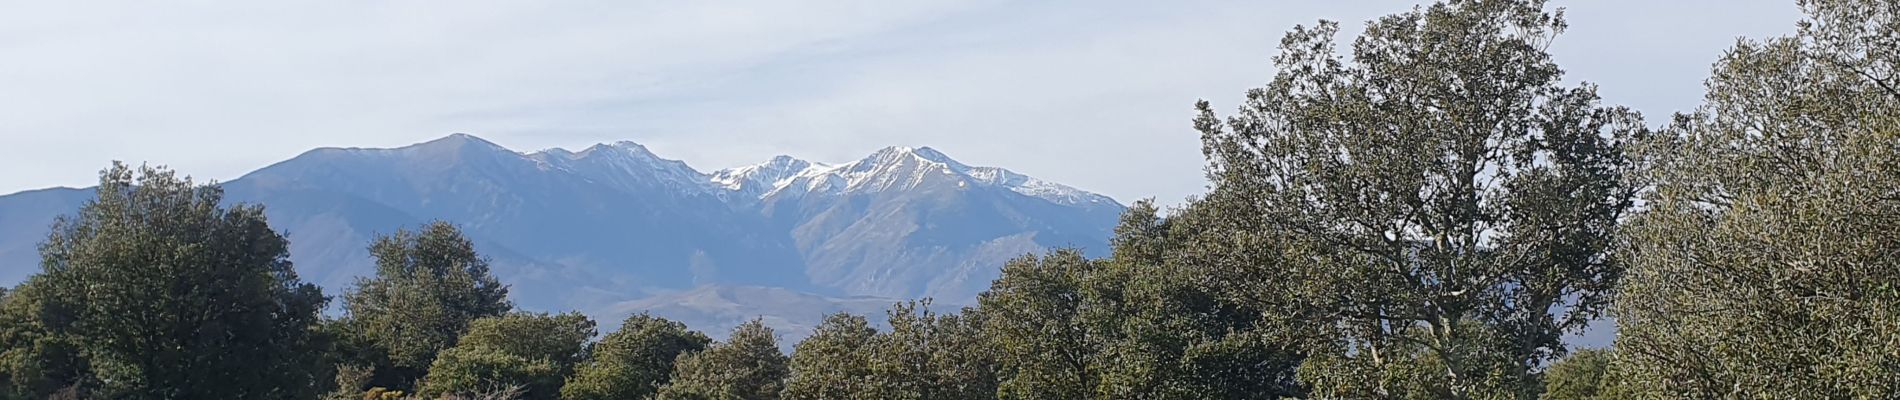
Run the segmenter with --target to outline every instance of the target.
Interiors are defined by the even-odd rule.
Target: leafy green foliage
[[[498,317],[488,317],[472,321],[468,331],[459,341],[458,347],[485,347],[500,350],[505,353],[532,358],[546,358],[558,365],[571,368],[581,360],[586,342],[596,334],[595,323],[577,311],[559,314],[523,313],[517,312]]]
[[[871,395],[867,398],[924,400],[929,399],[993,399],[997,397],[993,362],[988,359],[977,325],[966,324],[963,315],[940,315],[930,311],[928,300],[898,303],[889,311],[888,320],[892,330],[873,337],[868,347],[868,364],[871,375]]]
[[[1603,349],[1584,349],[1575,352],[1553,364],[1544,373],[1544,393],[1538,398],[1544,400],[1604,400],[1626,398],[1627,394],[1620,392],[1609,371],[1613,356],[1612,351]]]
[[[951,314],[933,314],[917,320],[927,324],[929,334],[926,338],[928,345],[930,377],[935,386],[926,399],[993,399],[997,397],[999,377],[996,353],[983,333],[987,316],[976,308],[964,308],[960,312]],[[900,319],[893,315],[892,321]],[[892,334],[899,332],[894,328]]]
[[[418,392],[428,396],[436,396],[479,393],[517,386],[523,390],[521,399],[542,400],[559,398],[565,377],[570,375],[581,358],[587,341],[595,335],[595,323],[579,313],[549,314],[512,313],[497,317],[484,317],[471,322],[468,331],[453,348],[441,352],[432,364]]]
[[[677,322],[638,314],[593,346],[594,322],[579,314],[518,314],[470,240],[444,221],[378,238],[371,246],[378,270],[346,291],[343,320],[318,321],[326,299],[291,270],[285,238],[270,229],[259,206],[221,206],[222,191],[158,169],[116,165],[102,173],[98,198],[56,225],[41,249],[43,272],[0,294],[0,399],[85,398],[309,398],[334,387],[326,399],[1241,399],[1322,398],[1434,399],[1900,398],[1900,200],[1900,5],[1876,0],[1800,0],[1807,17],[1793,36],[1738,43],[1716,66],[1704,106],[1652,136],[1634,111],[1601,105],[1592,85],[1569,86],[1545,49],[1567,24],[1540,0],[1452,0],[1371,21],[1346,52],[1336,49],[1337,23],[1295,28],[1282,41],[1275,78],[1226,119],[1197,104],[1212,191],[1167,214],[1144,200],[1123,214],[1109,259],[1089,259],[1071,248],[1011,260],[976,307],[939,315],[924,301],[895,304],[882,334],[860,315],[832,314],[787,358],[761,319],[745,323],[719,344]],[[1614,349],[1566,352],[1559,338],[1598,317],[1610,306],[1622,331]]]
[[[287,257],[287,241],[268,226],[262,207],[249,205],[221,206],[223,192],[215,185],[199,185],[168,170],[148,167],[134,168],[117,163],[101,173],[97,198],[85,204],[77,215],[59,219],[41,248],[43,269],[30,286],[36,301],[22,301],[17,315],[36,322],[27,324],[42,331],[15,338],[33,342],[26,357],[61,361],[37,366],[61,369],[72,344],[83,354],[101,397],[141,399],[202,398],[274,399],[315,397],[322,338],[311,333],[326,299],[315,286],[299,281]]]
[[[683,324],[643,313],[628,317],[618,330],[607,335],[591,347],[591,358],[579,366],[561,391],[563,400],[582,400],[642,399],[655,393],[671,379],[676,359],[683,355],[704,350],[712,340],[700,332],[690,330]]]
[[[791,399],[997,399],[997,377],[994,353],[985,339],[981,314],[972,308],[957,314],[938,314],[929,310],[929,300],[899,303],[893,306],[888,315],[891,331],[879,333],[870,327],[863,317],[846,314],[831,314],[816,330],[815,334],[798,345],[791,360],[791,374],[786,381],[785,397]]]
[[[371,385],[390,388],[407,388],[425,373],[439,351],[454,346],[474,319],[503,315],[513,307],[506,297],[508,289],[490,274],[487,261],[476,252],[472,243],[454,226],[445,222],[434,222],[416,231],[405,230],[377,238],[369,248],[376,259],[376,276],[358,279],[344,297],[348,317],[345,322],[350,339],[368,349],[361,354],[350,355],[354,362],[374,366],[376,374]]]
[[[660,389],[655,398],[661,400],[778,400],[784,387],[784,380],[788,373],[788,358],[778,350],[776,334],[760,320],[753,320],[736,327],[727,341],[714,344],[703,351],[678,358],[672,380]]]
[[[1053,251],[1044,257],[1028,256],[1011,261],[1004,266],[1002,274],[980,298],[981,307],[987,318],[985,330],[998,355],[999,379],[998,397],[1007,399],[1086,398],[1099,383],[1097,356],[1102,334],[1079,320],[1088,305],[1082,292],[1085,277],[1097,269],[1098,263],[1071,249]]]
[[[71,318],[59,310],[47,309],[36,277],[0,297],[0,399],[43,399],[62,389],[74,386],[86,377],[89,368],[81,352],[81,344],[69,335],[59,335],[48,328],[47,320],[62,321]]]
[[[1343,351],[1318,351],[1299,366],[1299,378],[1313,387],[1313,396],[1325,398],[1371,398],[1436,399],[1464,396],[1471,398],[1498,399],[1528,398],[1534,396],[1539,386],[1533,377],[1527,377],[1505,356],[1509,349],[1495,333],[1483,330],[1487,327],[1469,320],[1459,326],[1467,337],[1456,346],[1438,350],[1416,343],[1395,343],[1381,349],[1381,360],[1370,357],[1355,357]],[[1461,376],[1463,388],[1455,387],[1444,375],[1453,361],[1461,362],[1464,371],[1477,371],[1483,373]]]
[[[417,392],[426,397],[456,395],[492,391],[520,385],[529,386],[528,393],[544,392],[550,390],[558,391],[562,378],[558,365],[547,359],[531,359],[507,353],[499,349],[483,347],[458,347],[441,352],[431,367],[429,374],[420,384]],[[538,399],[555,398],[552,396],[530,396]]]
[[[830,314],[814,329],[813,334],[796,344],[788,364],[789,373],[785,381],[784,398],[790,400],[876,400],[868,350],[877,334],[864,317],[844,313]]]
[[[1098,331],[1109,332],[1100,356],[1104,372],[1096,395],[1107,398],[1180,399],[1275,399],[1301,396],[1305,391],[1292,377],[1301,358],[1261,321],[1259,310],[1223,297],[1224,284],[1193,256],[1203,241],[1227,239],[1206,234],[1210,232],[1189,209],[1164,220],[1150,201],[1140,201],[1126,211],[1112,241],[1114,253],[1090,279],[1088,297],[1095,299],[1081,319]]]
[[[1336,23],[1296,28],[1283,39],[1275,78],[1264,88],[1252,90],[1237,115],[1222,123],[1203,101],[1196,124],[1202,134],[1218,201],[1205,203],[1217,217],[1254,220],[1221,225],[1255,230],[1265,247],[1235,250],[1280,253],[1256,258],[1275,262],[1226,265],[1244,291],[1234,295],[1316,331],[1307,350],[1319,364],[1301,371],[1318,395],[1393,397],[1415,390],[1386,383],[1419,382],[1430,398],[1525,397],[1534,394],[1531,369],[1561,352],[1561,333],[1580,328],[1603,310],[1622,267],[1609,252],[1619,219],[1636,190],[1623,177],[1631,165],[1623,148],[1646,131],[1637,113],[1599,105],[1593,86],[1560,87],[1562,73],[1543,49],[1566,26],[1560,14],[1547,13],[1541,0],[1499,1],[1458,0],[1372,20],[1345,58],[1335,48]],[[1349,390],[1336,386],[1348,381],[1377,383]],[[1418,370],[1421,362],[1435,363],[1437,371]]]
[[[1214,242],[1234,237],[1214,233],[1199,214],[1184,211],[1178,219],[1162,219],[1151,203],[1141,201],[1126,213],[1113,241],[1115,256],[1105,260],[1088,260],[1073,251],[1061,250],[1042,258],[1028,257],[1011,262],[981,300],[987,338],[997,350],[1001,398],[1195,399],[1206,398],[1271,399],[1301,395],[1305,391],[1292,377],[1301,357],[1282,340],[1282,335],[1263,324],[1260,309],[1226,298],[1224,285],[1237,283],[1218,280],[1199,253]]]
[[[1703,108],[1682,116],[1646,150],[1656,187],[1643,198],[1649,208],[1630,222],[1628,252],[1633,263],[1615,311],[1620,325],[1617,369],[1649,396],[1675,398],[1900,398],[1900,352],[1900,252],[1900,195],[1900,80],[1894,69],[1900,58],[1900,7],[1889,1],[1815,0],[1801,3],[1808,16],[1793,36],[1737,43],[1716,65]]]

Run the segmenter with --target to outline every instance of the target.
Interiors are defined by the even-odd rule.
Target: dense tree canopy
[[[1196,253],[1232,238],[1206,224],[1207,220],[1194,209],[1185,209],[1164,220],[1151,202],[1141,200],[1127,210],[1115,232],[1112,257],[1104,261],[1101,270],[1091,278],[1089,296],[1100,299],[1082,319],[1096,330],[1112,333],[1100,351],[1103,377],[1096,394],[1104,398],[1151,399],[1277,399],[1304,395],[1304,388],[1294,380],[1293,370],[1303,358],[1285,340],[1285,335],[1263,321],[1260,309],[1221,295],[1233,284],[1246,283],[1222,280]]]
[[[1631,395],[1620,390],[1626,385],[1619,384],[1609,371],[1613,355],[1612,350],[1600,349],[1584,349],[1572,353],[1550,366],[1544,373],[1544,391],[1539,400],[1606,400],[1627,398]]]
[[[963,314],[942,315],[929,310],[930,301],[899,302],[888,313],[889,331],[876,335],[867,346],[871,388],[868,398],[927,400],[992,399],[997,398],[993,363],[980,336],[980,327],[970,323]]]
[[[1028,256],[1011,261],[1004,266],[1002,275],[980,299],[980,308],[988,315],[985,331],[997,353],[1000,378],[999,397],[1013,399],[1059,398],[1087,399],[1099,383],[1099,367],[1096,358],[1103,334],[1080,322],[1082,314],[1090,311],[1083,295],[1085,278],[1097,269],[1098,261],[1088,259],[1076,250],[1059,250],[1042,257]]]
[[[965,308],[956,313],[941,314],[930,313],[927,320],[922,318],[915,320],[928,325],[928,362],[934,389],[929,399],[993,399],[997,397],[999,379],[996,352],[983,332],[988,316],[975,308]],[[892,335],[898,331],[893,325]]]
[[[1609,252],[1618,222],[1635,191],[1622,176],[1631,164],[1623,153],[1628,141],[1645,131],[1639,116],[1623,108],[1599,106],[1593,86],[1562,87],[1562,73],[1543,49],[1566,26],[1561,14],[1548,13],[1540,0],[1506,1],[1457,0],[1372,20],[1345,57],[1335,49],[1336,23],[1296,28],[1283,39],[1275,78],[1264,88],[1253,90],[1237,114],[1223,123],[1203,101],[1197,125],[1204,135],[1215,192],[1226,199],[1206,205],[1221,218],[1258,219],[1250,225],[1271,241],[1257,251],[1279,252],[1276,262],[1246,265],[1248,297],[1270,312],[1309,318],[1299,323],[1323,330],[1300,373],[1318,396],[1463,398],[1520,396],[1535,366],[1562,352],[1561,334],[1581,327],[1601,311],[1622,268]]]
[[[70,319],[69,311],[48,308],[43,300],[38,278],[32,278],[0,298],[0,399],[41,399],[68,387],[77,388],[88,375],[89,368],[84,357],[80,354],[82,347],[75,336],[59,334],[49,329],[48,320],[61,321]]]
[[[40,249],[43,271],[0,293],[0,399],[181,399],[358,399],[966,400],[985,399],[1453,399],[1900,398],[1900,151],[1900,3],[1886,0],[1800,0],[1806,17],[1792,36],[1739,42],[1716,63],[1703,106],[1651,133],[1634,111],[1601,104],[1591,84],[1568,86],[1546,49],[1567,23],[1541,0],[1451,0],[1376,19],[1343,51],[1333,22],[1295,28],[1283,38],[1273,79],[1225,119],[1201,101],[1195,121],[1208,161],[1209,191],[1167,211],[1146,200],[1126,209],[1104,259],[1062,248],[1011,260],[973,306],[939,314],[928,300],[897,302],[880,322],[845,313],[829,315],[787,356],[762,318],[742,324],[720,343],[678,322],[638,313],[594,344],[595,323],[583,315],[516,312],[472,240],[446,221],[378,237],[369,246],[377,270],[345,290],[342,318],[322,319],[326,298],[292,271],[286,238],[269,227],[260,205],[224,205],[223,192],[160,168],[115,166],[102,172],[96,198],[55,224]],[[1608,308],[1621,330],[1613,348],[1573,350],[1561,342]]]
[[[830,314],[814,329],[813,334],[796,344],[788,363],[788,370],[783,397],[788,400],[876,400],[869,351],[872,342],[878,333],[864,317],[845,313]]]
[[[659,400],[778,400],[781,396],[785,378],[789,373],[787,357],[779,351],[776,333],[756,318],[735,328],[727,341],[714,344],[703,351],[686,355],[677,360],[673,378],[660,390],[655,398]]]
[[[502,315],[513,308],[507,298],[507,287],[490,274],[487,260],[477,253],[472,242],[453,225],[445,222],[434,222],[415,231],[405,230],[377,238],[369,247],[376,260],[376,276],[358,279],[345,296],[347,340],[360,343],[367,354],[353,355],[354,362],[371,364],[376,375],[371,384],[381,387],[405,388],[424,374],[439,352],[453,346],[475,319]]]
[[[583,355],[586,343],[596,333],[594,321],[576,312],[554,315],[517,312],[501,316],[480,318],[471,322],[468,329],[455,346],[442,352],[433,362],[418,392],[427,396],[483,393],[508,388],[519,388],[521,399],[548,400],[560,398],[565,377],[570,376]]]
[[[971,308],[956,314],[939,314],[930,310],[928,300],[897,303],[888,312],[889,331],[879,333],[863,317],[846,314],[831,314],[816,330],[814,335],[799,343],[791,359],[784,397],[788,399],[915,399],[920,400],[997,399],[995,358],[982,331],[981,315]]]
[[[1626,376],[1659,397],[1796,398],[1895,398],[1900,390],[1900,296],[1900,152],[1900,78],[1894,66],[1900,59],[1900,7],[1889,1],[1813,0],[1800,3],[1809,16],[1793,36],[1737,43],[1716,65],[1703,108],[1679,117],[1648,151],[1656,186],[1644,199],[1650,207],[1632,222],[1628,248],[1633,265],[1616,309],[1622,333],[1617,343]]]
[[[591,358],[578,367],[562,390],[562,398],[569,400],[641,399],[653,394],[670,380],[676,359],[683,355],[704,350],[712,340],[700,332],[690,330],[683,324],[643,313],[628,317],[617,331],[607,335],[591,347]]]
[[[39,331],[16,339],[29,344],[23,356],[66,360],[61,345],[72,344],[82,349],[88,368],[86,381],[98,383],[92,391],[101,397],[157,399],[198,398],[281,399],[316,395],[322,338],[311,333],[326,300],[317,287],[299,280],[288,259],[288,242],[267,224],[261,205],[222,206],[223,191],[214,185],[199,185],[166,169],[117,164],[101,173],[96,199],[85,204],[77,215],[60,218],[42,246],[43,268],[14,307],[23,308],[10,316],[30,320]],[[57,363],[38,367],[62,367]]]

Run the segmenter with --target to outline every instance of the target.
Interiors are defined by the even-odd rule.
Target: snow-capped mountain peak
[[[810,168],[826,166],[784,155],[780,155],[762,163],[716,171],[709,176],[711,182],[721,187],[755,197],[763,194],[780,186],[783,181],[790,179]]]
[[[758,198],[780,195],[802,196],[812,194],[832,195],[850,193],[869,193],[893,190],[908,190],[939,181],[946,182],[960,188],[981,187],[1003,188],[1017,193],[1063,205],[1119,205],[1110,198],[1071,187],[1037,179],[998,167],[977,167],[964,164],[931,147],[892,146],[883,148],[859,160],[834,166],[807,162],[782,155],[763,163],[719,171],[709,179],[717,185]]]
[[[889,164],[895,162],[901,162],[907,158],[911,158],[958,167],[965,167],[946,155],[930,147],[891,146],[880,149],[862,161],[873,164]]]
[[[1006,169],[993,167],[976,167],[969,170],[969,175],[986,184],[1000,186],[1022,194],[1047,200],[1057,204],[1068,205],[1099,204],[1117,204],[1111,198],[1064,185],[1038,179],[1017,173]]]
[[[573,153],[575,157],[606,157],[627,160],[637,160],[641,162],[660,164],[675,164],[684,165],[684,163],[676,160],[664,159],[653,153],[646,146],[630,141],[620,141],[616,142],[596,144],[580,151]]]
[[[628,190],[657,187],[673,188],[744,203],[779,195],[833,195],[910,190],[928,186],[961,190],[997,188],[1067,206],[1119,205],[1108,197],[1017,173],[1003,168],[966,165],[931,147],[890,146],[851,162],[831,165],[780,155],[760,163],[704,173],[678,160],[663,158],[637,142],[625,141],[596,144],[575,152],[557,147],[523,155],[472,135],[456,134],[403,148],[396,151],[427,154],[438,160],[465,160],[476,157],[504,160],[528,159],[544,170],[568,172]]]
[[[469,135],[455,135],[397,148],[318,148],[220,184],[233,202],[269,204],[273,228],[296,233],[291,252],[299,256],[300,273],[334,293],[362,274],[374,273],[374,260],[364,245],[377,234],[438,220],[455,222],[492,262],[494,272],[512,285],[510,296],[525,308],[602,310],[595,319],[614,322],[633,309],[653,307],[656,315],[676,309],[668,318],[739,320],[736,314],[815,325],[814,317],[839,310],[825,303],[840,299],[875,310],[893,299],[928,297],[954,302],[972,302],[1010,258],[1059,246],[1081,247],[1103,256],[1121,208],[1109,199],[998,168],[966,165],[928,147],[892,147],[834,166],[782,156],[757,164],[706,174],[631,141],[521,152]],[[0,196],[0,216],[14,218],[0,227],[0,242],[0,282],[28,277],[37,261],[36,240],[53,220],[80,208],[94,194],[84,189],[29,192]],[[703,301],[677,307],[669,292]],[[614,306],[639,299],[655,299],[632,308]],[[705,287],[746,288],[700,292]],[[789,294],[821,292],[824,298]]]

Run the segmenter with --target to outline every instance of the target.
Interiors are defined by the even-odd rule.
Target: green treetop
[[[702,351],[712,342],[705,334],[690,330],[683,324],[643,313],[628,317],[617,331],[606,335],[592,347],[590,359],[580,366],[562,389],[562,398],[569,400],[641,399],[654,394],[671,379],[676,360],[683,355]]]
[[[1630,222],[1627,253],[1633,262],[1617,304],[1619,373],[1655,398],[1900,398],[1900,391],[1900,289],[1900,135],[1900,7],[1891,1],[1813,0],[1799,2],[1807,16],[1793,36],[1738,43],[1717,62],[1707,85],[1706,104],[1690,115],[1681,115],[1646,151],[1655,188],[1643,197],[1648,209]]]
[[[655,398],[661,400],[775,400],[780,398],[788,371],[788,358],[778,350],[776,334],[760,320],[755,319],[735,328],[727,341],[714,344],[703,351],[681,357],[676,364],[673,379],[660,389]]]
[[[346,329],[355,340],[367,343],[370,353],[356,356],[375,368],[374,387],[406,388],[424,373],[438,352],[453,346],[474,319],[502,315],[513,308],[506,298],[508,289],[490,274],[487,261],[475,251],[473,244],[454,226],[445,222],[435,222],[414,231],[404,230],[377,238],[369,248],[376,259],[376,275],[359,279],[345,294]]]
[[[222,206],[223,191],[216,185],[201,185],[162,168],[115,165],[101,173],[97,197],[83,206],[77,215],[60,218],[41,247],[43,271],[30,281],[40,310],[25,313],[57,319],[39,319],[36,346],[55,345],[51,340],[77,344],[89,364],[88,381],[97,383],[94,397],[146,399],[209,398],[262,399],[307,398],[316,396],[322,338],[313,334],[319,311],[327,300],[315,286],[299,280],[288,258],[288,242],[267,224],[263,207],[251,205]]]
[[[1230,265],[1239,297],[1270,313],[1314,329],[1300,376],[1319,397],[1523,398],[1535,394],[1532,369],[1562,352],[1561,334],[1580,329],[1602,311],[1623,267],[1610,252],[1619,219],[1633,202],[1625,146],[1646,131],[1637,113],[1601,105],[1592,85],[1564,87],[1562,72],[1544,49],[1566,26],[1561,13],[1547,13],[1542,0],[1454,0],[1372,20],[1345,55],[1336,49],[1337,23],[1295,28],[1282,41],[1274,78],[1266,87],[1250,91],[1238,113],[1223,123],[1203,101],[1195,125],[1202,132],[1214,187],[1206,206],[1215,217],[1244,221],[1216,223],[1248,231],[1264,246],[1235,251],[1276,253],[1252,258],[1269,262]]]

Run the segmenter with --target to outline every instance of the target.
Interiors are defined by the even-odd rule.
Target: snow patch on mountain
[[[824,168],[829,166],[798,159],[783,154],[763,163],[715,171],[709,178],[712,183],[723,188],[756,198],[779,187],[789,184],[789,181],[805,171],[814,168]]]
[[[660,157],[643,145],[631,141],[597,144],[579,151],[551,148],[531,153],[516,152],[472,135],[455,134],[435,140],[395,149],[319,149],[352,153],[372,153],[385,157],[407,157],[422,154],[445,163],[468,157],[485,157],[532,162],[545,171],[571,173],[627,190],[661,187],[716,197],[727,201],[752,202],[772,196],[832,195],[912,190],[939,179],[956,188],[1000,188],[1065,206],[1118,205],[1113,199],[1076,188],[1030,177],[1004,168],[966,165],[931,147],[891,146],[856,161],[832,165],[780,155],[764,162],[706,173],[698,171],[682,161]]]
[[[894,146],[884,148],[860,160],[833,166],[807,162],[782,156],[763,163],[720,171],[712,176],[711,181],[725,188],[761,198],[778,195],[800,196],[813,194],[830,195],[915,189],[934,179],[947,179],[959,188],[982,187],[997,187],[1065,206],[1118,204],[1108,197],[1067,186],[1034,178],[1002,168],[971,166],[957,161],[931,147],[910,147]]]

